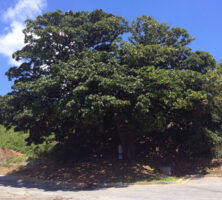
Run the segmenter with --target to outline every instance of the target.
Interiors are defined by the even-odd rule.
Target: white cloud
[[[17,64],[19,63],[12,59],[12,53],[13,53],[17,50],[21,49],[24,45],[24,35],[22,31],[25,27],[25,23],[23,22],[27,19],[32,19],[36,17],[38,15],[42,13],[42,11],[46,5],[46,0],[18,0],[17,4],[12,7],[9,7],[3,14],[3,19],[9,23],[9,24],[5,29],[7,30],[5,34],[0,35],[0,54],[1,54],[8,57],[9,59],[10,64]]]
[[[24,45],[24,35],[22,32],[22,31],[24,28],[24,24],[19,22],[12,22],[12,23],[10,26],[10,31],[5,35],[1,35],[0,38],[0,53],[9,58],[9,62],[14,65],[18,64],[13,58],[12,60],[12,55],[16,50],[21,49]]]
[[[27,19],[28,18],[33,18],[37,15],[41,13],[42,9],[45,7],[46,3],[46,1],[44,0],[19,0],[15,7],[11,7],[7,9],[3,16],[4,16],[5,19],[14,20],[16,19],[17,20],[23,21]]]

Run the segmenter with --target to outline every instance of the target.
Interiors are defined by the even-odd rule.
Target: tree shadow
[[[163,181],[167,176],[161,173],[157,170],[147,165],[145,161],[127,161],[95,159],[89,160],[74,161],[70,161],[65,163],[47,159],[31,159],[26,166],[21,167],[17,170],[10,173],[9,176],[1,177],[0,182],[1,185],[16,187],[26,187],[28,188],[33,187],[49,191],[61,190],[66,191],[86,190],[103,189],[110,187],[126,187],[133,183],[138,182],[144,182]],[[4,180],[9,177],[13,177],[11,181],[4,182]],[[21,179],[17,179],[14,177],[20,177]]]
[[[10,175],[0,176],[0,186],[11,187],[16,188],[20,188],[35,189],[33,188],[40,189],[46,191],[56,191],[60,190],[65,191],[76,191],[76,188],[70,185],[64,185],[66,184],[60,185],[45,181],[37,180],[39,181],[33,180],[29,178],[24,179],[13,175],[9,174]]]

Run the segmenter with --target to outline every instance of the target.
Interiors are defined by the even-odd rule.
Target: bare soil
[[[166,176],[154,170],[148,165],[142,164],[144,163],[133,162],[113,161],[91,160],[89,161],[84,161],[72,163],[65,163],[67,164],[50,161],[44,161],[26,165],[27,166],[22,166],[13,172],[11,174],[25,178],[33,178],[43,180],[52,181],[56,183],[70,184],[76,186],[81,186],[86,187],[95,186],[107,183],[124,182],[128,183],[132,182],[141,181],[146,181],[159,180]]]
[[[23,162],[17,162],[13,163],[13,162],[6,166],[5,164],[9,159],[14,158],[20,158],[25,155],[20,153],[13,150],[4,148],[0,148],[0,175],[4,175],[12,173],[20,168],[20,167],[25,165],[27,163]]]
[[[5,161],[11,157],[21,157],[22,155],[22,154],[13,150],[4,148],[0,148],[0,162],[4,162]]]

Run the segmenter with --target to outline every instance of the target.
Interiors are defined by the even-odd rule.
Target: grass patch
[[[26,144],[25,140],[28,136],[28,135],[21,132],[14,132],[14,130],[13,129],[7,130],[5,127],[1,126],[0,126],[0,148],[5,148],[14,150],[25,154],[28,153],[28,155],[30,151],[33,151],[33,148],[26,146]]]
[[[148,180],[148,182],[158,182],[156,181],[165,182],[175,182],[179,180],[179,178],[178,177],[170,176],[164,176],[166,177],[157,178],[159,179]]]
[[[162,182],[166,183],[171,182],[175,182],[179,180],[179,178],[174,176],[166,176],[155,174],[152,175],[144,177],[126,177],[118,179],[117,179],[113,182],[120,183],[138,183],[155,182]]]
[[[51,151],[55,144],[54,142],[50,142],[54,139],[51,137],[47,138],[45,142],[42,144],[37,145],[31,144],[33,145],[27,145],[26,141],[25,141],[29,134],[21,132],[16,132],[12,129],[7,130],[5,127],[1,126],[0,127],[0,148],[4,148],[13,150],[21,153],[27,156],[28,157],[38,157],[38,156]]]

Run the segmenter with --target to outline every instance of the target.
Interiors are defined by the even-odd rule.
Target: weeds
[[[5,148],[14,150],[23,154],[27,156],[28,157],[38,157],[39,155],[46,154],[51,151],[55,144],[55,142],[53,142],[53,137],[51,137],[47,138],[43,144],[36,145],[32,144],[33,145],[27,145],[26,141],[25,141],[28,136],[28,133],[18,132],[16,132],[12,129],[7,130],[7,129],[2,126],[0,126],[0,148]]]

